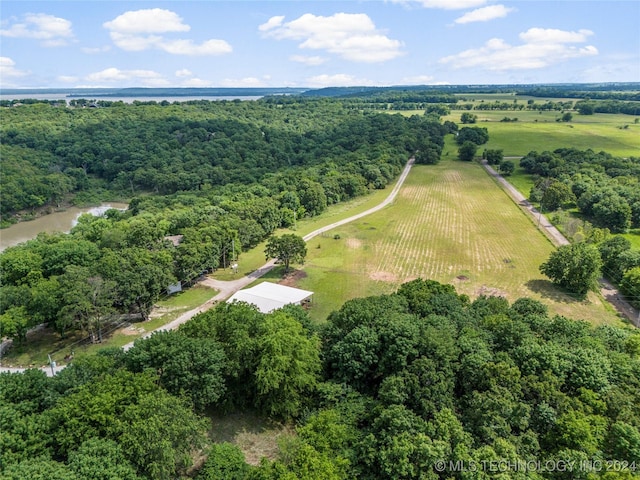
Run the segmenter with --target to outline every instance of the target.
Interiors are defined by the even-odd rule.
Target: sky
[[[0,4],[0,88],[185,87],[295,87],[425,85],[640,82],[640,0],[553,0],[487,0],[241,1],[151,1],[61,0],[33,1],[3,0]]]

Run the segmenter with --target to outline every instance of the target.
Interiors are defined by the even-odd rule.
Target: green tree
[[[327,198],[324,189],[321,184],[315,181],[306,178],[301,180],[297,190],[301,205],[302,205],[307,213],[311,216],[317,215],[323,212],[327,206]]]
[[[458,149],[458,156],[460,160],[467,161],[473,161],[475,157],[478,147],[476,143],[469,141],[465,141]]]
[[[473,114],[469,112],[463,112],[461,115],[460,119],[461,123],[466,124],[473,124],[477,122],[477,115]]]
[[[612,232],[621,233],[625,232],[631,227],[631,216],[632,212],[628,202],[621,196],[615,194],[610,196],[606,196],[596,203],[592,205],[593,218],[601,226],[609,228]]]
[[[500,165],[504,158],[503,149],[487,149],[485,153],[485,157],[489,165]]]
[[[191,454],[203,447],[205,424],[183,401],[169,394],[158,385],[154,372],[136,374],[119,369],[114,374],[101,376],[77,388],[46,412],[47,420],[52,427],[49,437],[55,448],[56,455],[66,457],[88,440],[97,437],[115,441],[120,446],[123,454],[140,473],[154,480],[167,480],[181,474],[190,466],[192,459]]]
[[[12,307],[5,311],[0,317],[0,337],[8,337],[14,340],[19,345],[26,343],[27,333],[31,324],[26,308],[23,305],[18,307]]]
[[[483,127],[463,127],[458,131],[456,138],[456,144],[461,145],[468,141],[472,142],[478,146],[488,142],[489,138],[488,130]]]
[[[631,242],[626,238],[620,235],[616,235],[606,239],[597,246],[600,253],[603,264],[602,269],[604,275],[611,280],[618,283],[624,273],[620,257],[622,253],[631,250]]]
[[[140,472],[153,480],[169,480],[185,474],[187,469],[193,465],[192,453],[198,451],[204,446],[205,438],[204,434],[207,423],[199,417],[181,400],[160,390],[160,391],[142,395],[130,405],[113,421],[115,425],[112,431],[127,458],[137,467]]]
[[[2,472],[2,480],[23,480],[27,479],[34,480],[81,480],[87,477],[80,477],[67,466],[63,463],[52,460],[46,457],[38,457],[29,459],[19,463],[10,465]]]
[[[636,307],[640,305],[640,266],[628,270],[624,273],[620,285],[621,291]]]
[[[512,174],[515,170],[515,164],[513,161],[509,160],[503,160],[499,165],[499,170],[502,175],[508,176]]]
[[[304,396],[312,392],[316,385],[320,371],[319,341],[316,336],[307,336],[300,323],[285,313],[277,311],[264,317],[256,342],[259,359],[255,373],[258,404],[265,413],[279,417],[288,418],[297,416],[302,409]]]
[[[160,383],[171,393],[177,396],[185,396],[190,399],[197,410],[202,411],[208,406],[216,404],[223,396],[225,392],[223,373],[226,369],[224,352],[221,346],[214,340],[207,338],[189,338],[178,332],[167,331],[155,333],[147,338],[136,341],[133,347],[127,351],[124,357],[125,364],[130,371],[141,372],[148,368],[152,368],[158,374]]]
[[[250,470],[243,453],[236,445],[227,442],[213,444],[210,448],[206,459],[196,478],[198,480],[245,480]]]
[[[547,261],[540,265],[540,271],[551,279],[556,284],[581,297],[585,297],[588,291],[597,288],[597,280],[599,276],[602,263],[599,252],[594,245],[583,243],[578,243],[559,247],[556,251],[552,253]]]
[[[306,245],[302,237],[294,234],[285,234],[279,237],[270,237],[266,244],[265,253],[267,259],[274,258],[285,265],[285,274],[289,271],[290,263],[303,263],[307,253]]]
[[[88,268],[69,265],[64,274],[58,277],[62,294],[62,301],[63,305],[58,316],[64,321],[68,321],[76,325],[91,337],[92,342],[97,343],[102,341],[102,330],[104,326],[110,319],[115,310],[113,306],[115,286],[115,282],[104,279],[98,275],[92,275]]]
[[[116,252],[110,250],[104,254],[100,262],[99,268],[103,276],[114,284],[114,301],[130,312],[139,312],[143,320],[147,320],[154,304],[165,293],[168,286],[176,281],[171,272],[173,265],[172,257],[168,250],[152,251],[140,248],[133,247],[123,249]]]
[[[79,479],[106,480],[142,480],[137,475],[135,469],[125,457],[120,446],[115,441],[99,438],[91,438],[83,443],[78,449],[70,453],[68,463],[69,469],[77,475]]]
[[[546,211],[554,211],[566,204],[574,203],[576,199],[570,187],[565,183],[557,181],[553,181],[545,190],[540,201],[541,207]]]

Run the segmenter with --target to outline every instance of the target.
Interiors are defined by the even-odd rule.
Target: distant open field
[[[620,157],[640,156],[640,124],[633,123],[633,117],[626,115],[597,114],[592,116],[583,116],[574,114],[572,122],[557,122],[551,117],[553,113],[544,113],[538,116],[537,121],[525,120],[519,111],[515,116],[519,118],[518,122],[499,122],[504,116],[504,112],[479,112],[477,125],[488,129],[490,140],[484,147],[492,149],[503,149],[505,156],[522,156],[533,150],[542,151],[547,150],[552,151],[558,148],[576,148],[582,150],[590,148],[596,151],[604,151]],[[501,117],[492,119],[493,114]]]
[[[585,319],[597,324],[620,322],[617,317],[598,295],[591,294],[585,302],[578,301],[558,290],[538,271],[538,266],[547,259],[554,248],[529,219],[477,164],[446,160],[435,166],[415,166],[394,204],[357,222],[341,227],[309,242],[307,259],[296,286],[316,292],[311,316],[319,322],[350,298],[392,292],[403,282],[420,277],[453,284],[459,292],[474,298],[481,294],[505,296],[511,301],[524,296],[539,299],[549,305],[550,311],[572,318]]]
[[[558,111],[530,111],[500,110],[494,111],[472,110],[468,112],[478,116],[477,122],[474,126],[487,127],[490,137],[490,142],[482,148],[503,149],[506,156],[522,156],[533,150],[541,151],[570,147],[584,150],[590,148],[596,151],[605,151],[617,156],[640,156],[640,123],[635,123],[637,116],[618,114],[608,114],[580,115],[576,112],[571,112],[573,116],[571,122],[556,122],[563,113]],[[516,100],[520,104],[526,104],[530,98],[540,105],[548,102],[574,102],[578,99],[538,98],[517,96],[510,94],[470,94],[461,96],[460,104],[500,101],[510,103]],[[465,111],[453,110],[449,115],[442,117],[443,121],[448,120],[460,124],[460,116]],[[406,115],[423,114],[423,111],[401,112]],[[514,122],[501,122],[505,117],[519,119]]]

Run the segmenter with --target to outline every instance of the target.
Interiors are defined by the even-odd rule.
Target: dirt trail
[[[258,269],[239,279],[231,281],[224,281],[203,277],[198,283],[215,289],[220,292],[214,297],[196,308],[184,313],[174,320],[155,330],[145,334],[140,338],[146,338],[158,331],[166,331],[175,329],[196,315],[208,310],[218,303],[227,299],[239,290],[247,286],[273,269],[276,261],[272,259]],[[393,202],[407,177],[415,159],[410,157],[394,187],[388,196],[379,204],[365,211],[342,220],[322,227],[304,236],[303,240],[307,241],[329,230],[351,222],[378,211]],[[5,372],[19,373],[25,370],[24,368],[0,367],[0,373]],[[54,374],[49,366],[40,368],[50,376]],[[125,351],[129,349],[134,345],[135,341],[122,346]],[[65,365],[56,366],[55,373],[59,372]]]
[[[500,184],[513,200],[516,203],[529,215],[530,215],[538,227],[552,242],[556,246],[566,245],[570,243],[558,229],[549,222],[547,218],[538,211],[532,204],[501,175],[497,172],[483,160],[482,164],[486,171]],[[640,328],[640,312],[626,301],[614,285],[604,278],[599,279],[600,287],[600,293],[615,309],[620,314],[626,318],[635,326]]]

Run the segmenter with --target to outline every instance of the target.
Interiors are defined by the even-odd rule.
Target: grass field
[[[583,115],[573,112],[572,122],[556,122],[562,112],[512,111],[474,111],[469,112],[478,116],[477,123],[469,126],[475,126],[487,128],[491,140],[481,148],[502,149],[505,156],[523,156],[533,150],[541,152],[547,150],[552,151],[558,148],[592,149],[597,152],[604,151],[616,156],[640,156],[640,123],[634,123],[638,117],[621,114],[605,114]],[[441,118],[460,124],[460,117],[463,112],[456,110]],[[504,117],[517,118],[518,122],[500,122]],[[422,111],[401,112],[406,115],[416,114],[421,115]],[[505,100],[500,97],[491,97],[495,100]],[[538,103],[545,103],[537,99]]]
[[[353,199],[349,201],[330,206],[324,213],[312,218],[305,218],[297,222],[295,229],[280,229],[273,234],[277,236],[287,233],[292,233],[303,236],[321,227],[367,210],[382,202],[391,192],[393,185],[389,185],[384,189],[374,191],[367,195]],[[266,240],[252,249],[241,254],[238,260],[239,268],[237,273],[233,273],[230,269],[222,269],[214,272],[211,276],[216,279],[226,281],[235,280],[252,272],[265,264],[265,257],[264,252]]]
[[[357,222],[341,227],[309,242],[307,260],[296,285],[315,292],[312,318],[322,322],[329,313],[350,298],[392,292],[403,282],[419,277],[454,284],[458,292],[474,298],[481,294],[505,296],[511,301],[524,296],[535,298],[548,304],[551,312],[599,324],[621,322],[612,310],[597,294],[590,294],[586,301],[578,301],[558,290],[538,271],[538,266],[547,259],[554,248],[529,219],[477,164],[446,160],[435,166],[415,166],[394,204]]]

